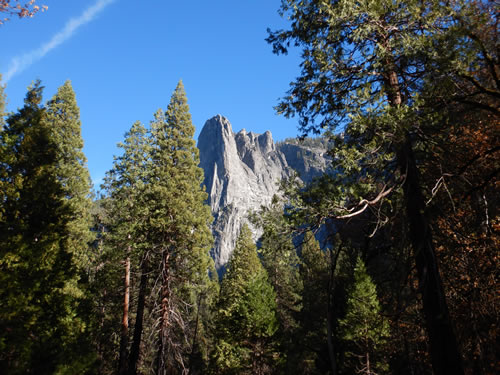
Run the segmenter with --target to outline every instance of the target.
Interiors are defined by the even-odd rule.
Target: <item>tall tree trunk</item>
[[[332,320],[331,301],[330,303],[331,297],[331,291],[329,291],[328,296],[329,300],[328,304],[327,319],[327,336],[328,352],[332,374],[335,375],[337,374],[337,369],[335,353],[335,349],[333,339]]]
[[[137,311],[135,323],[133,340],[130,351],[128,371],[129,375],[137,375],[137,367],[140,355],[140,346],[142,338],[143,326],[144,313],[147,289],[148,277],[148,270],[149,268],[146,256],[143,257],[141,268],[141,274],[137,307]]]
[[[161,298],[161,311],[159,333],[159,344],[157,358],[157,375],[167,375],[167,366],[165,352],[167,341],[169,318],[170,287],[169,282],[170,275],[169,268],[170,264],[169,260],[170,256],[170,252],[166,249],[163,253],[162,262],[162,275]]]
[[[438,269],[438,265],[433,244],[430,224],[425,216],[425,203],[419,180],[418,172],[409,135],[407,135],[405,143],[401,145],[397,153],[397,160],[401,174],[405,176],[405,181],[403,187],[406,204],[406,212],[409,223],[409,235],[413,249],[419,281],[419,288],[422,294],[423,302],[423,309],[429,338],[431,359],[434,374],[439,375],[452,374],[457,375],[464,374],[462,362],[447,305],[441,278]]]
[[[130,258],[128,255],[125,261],[124,293],[123,313],[122,322],[122,326],[120,346],[119,369],[119,375],[126,375],[127,373],[128,342],[129,320],[128,316],[129,310],[130,288]],[[130,247],[127,252],[130,253]]]
[[[421,189],[418,170],[413,151],[410,135],[406,133],[403,140],[396,150],[396,158],[401,175],[405,177],[403,188],[406,207],[406,213],[409,223],[409,235],[414,253],[419,283],[419,288],[422,294],[423,308],[427,331],[429,337],[431,361],[434,375],[454,374],[459,375],[464,373],[462,362],[455,335],[453,330],[438,266],[433,243],[431,227],[425,215],[425,201]],[[399,84],[399,79],[393,59],[389,57],[387,61],[387,69],[384,76],[384,83],[387,90],[388,99],[391,106],[398,107],[404,103]],[[386,39],[384,43],[387,51],[391,51]]]

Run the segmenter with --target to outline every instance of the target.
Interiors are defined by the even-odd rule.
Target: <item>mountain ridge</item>
[[[325,171],[327,166],[326,147],[307,147],[297,142],[274,142],[270,131],[259,134],[243,129],[236,133],[233,132],[231,124],[227,118],[221,115],[217,115],[207,120],[198,137],[198,147],[200,151],[200,167],[204,170],[205,176],[204,184],[208,195],[208,202],[215,220],[212,226],[214,238],[212,253],[217,268],[220,272],[228,261],[234,248],[242,223],[248,223],[252,230],[255,241],[261,235],[260,231],[249,223],[247,215],[251,211],[257,211],[261,206],[270,204],[273,196],[279,192],[279,182],[284,178],[290,177],[297,170],[302,180],[308,182]]]

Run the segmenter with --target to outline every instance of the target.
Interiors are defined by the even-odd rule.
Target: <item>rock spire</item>
[[[213,230],[215,242],[212,252],[218,271],[222,270],[229,259],[243,222],[248,223],[248,213],[270,203],[274,194],[278,193],[278,184],[280,180],[291,175],[294,169],[300,173],[302,179],[306,181],[326,170],[325,149],[311,149],[299,144],[285,143],[275,144],[269,131],[259,134],[242,130],[237,133],[233,132],[231,124],[227,118],[217,115],[206,122],[198,138],[198,147],[200,151],[200,164],[205,174],[204,183],[209,196],[208,200],[214,217]],[[251,227],[256,239],[260,234],[256,229]]]

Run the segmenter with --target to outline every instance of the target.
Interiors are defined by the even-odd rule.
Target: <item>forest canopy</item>
[[[65,82],[49,100],[44,100],[41,80],[29,86],[22,108],[6,114],[4,88],[0,85],[0,364],[5,374],[369,374],[497,374],[500,370],[496,349],[499,326],[498,251],[500,247],[499,156],[500,66],[498,52],[498,10],[494,1],[283,0],[279,11],[289,28],[269,31],[267,41],[279,56],[297,48],[301,53],[301,70],[276,108],[279,114],[300,119],[300,138],[283,142],[328,149],[328,172],[305,185],[295,176],[281,181],[281,188],[270,204],[248,215],[224,272],[217,274],[210,251],[214,243],[211,213],[193,125],[183,81],[178,82],[165,109],[155,111],[148,126],[136,120],[127,131],[98,194],[93,192],[83,148],[80,112],[71,81]],[[27,17],[40,9],[32,1],[24,5],[0,0],[0,11]]]

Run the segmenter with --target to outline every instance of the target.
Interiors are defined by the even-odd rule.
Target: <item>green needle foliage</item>
[[[239,236],[226,273],[223,277],[218,304],[218,312],[216,328],[217,340],[214,356],[214,373],[229,374],[265,374],[272,373],[279,360],[279,356],[276,350],[275,334],[278,328],[278,322],[276,314],[276,294],[269,282],[267,273],[260,262],[250,229],[244,225]]]
[[[494,2],[460,0],[449,2],[436,1],[346,0],[333,1],[317,0],[283,0],[280,13],[290,21],[290,29],[271,32],[268,39],[276,53],[286,53],[291,45],[302,49],[301,75],[291,84],[288,94],[277,107],[278,112],[288,117],[296,115],[300,117],[300,127],[303,133],[342,132],[342,136],[336,136],[332,154],[335,173],[307,197],[311,215],[306,212],[305,217],[348,219],[371,211],[374,222],[369,229],[373,234],[381,226],[397,218],[408,223],[406,230],[419,280],[433,371],[437,374],[464,373],[462,362],[439,271],[433,239],[433,229],[426,211],[426,190],[431,192],[432,186],[422,185],[421,173],[425,160],[435,164],[434,155],[421,152],[432,149],[439,134],[446,134],[453,109],[451,103],[462,103],[475,110],[485,110],[498,116],[498,53],[495,47],[498,33],[498,13]],[[321,189],[330,194],[321,196]]]
[[[64,191],[66,201],[73,215],[68,225],[69,239],[69,247],[73,253],[78,267],[86,273],[92,261],[88,251],[88,245],[91,241],[93,236],[90,230],[90,210],[92,205],[90,197],[90,189],[91,185],[90,176],[86,166],[87,161],[83,151],[83,140],[81,136],[81,126],[79,109],[77,105],[75,94],[71,85],[70,81],[66,81],[58,90],[51,100],[47,103],[45,117],[48,126],[52,129],[54,140],[58,148],[57,152],[58,156],[56,164],[58,179]]]
[[[128,307],[127,298],[123,298],[122,342],[120,352],[120,372],[133,374],[146,368],[155,370],[159,374],[199,370],[206,358],[209,346],[208,319],[217,289],[217,283],[213,278],[216,274],[209,251],[213,241],[210,226],[212,219],[209,207],[205,203],[207,195],[202,186],[203,172],[199,167],[199,153],[193,138],[196,129],[192,124],[183,84],[179,82],[172,96],[166,112],[157,110],[149,132],[139,123],[135,123],[120,146],[124,151],[122,156],[116,158],[114,168],[109,172],[106,180],[107,198],[105,203],[109,217],[107,243],[115,254],[116,267],[121,259],[131,263],[132,274],[140,276],[132,280],[131,296],[136,296],[136,302],[129,307],[135,316],[133,335],[130,340],[127,319]]]
[[[299,370],[305,374],[317,374],[327,372],[330,368],[327,352],[327,342],[328,332],[327,327],[330,271],[327,254],[321,250],[319,243],[311,232],[307,232],[301,244],[301,261],[300,272],[303,283],[303,307],[301,313],[301,359]]]
[[[144,242],[145,222],[148,212],[145,199],[151,167],[149,158],[150,146],[147,131],[140,122],[136,122],[126,134],[124,142],[117,145],[123,149],[123,154],[115,159],[114,168],[107,173],[104,186],[108,195],[104,203],[111,221],[107,226],[110,231],[109,240],[112,240],[114,247],[123,249],[123,252],[136,253],[135,248]],[[132,245],[135,249],[129,249]],[[122,253],[123,258],[127,255]]]
[[[118,324],[123,318],[120,351],[120,371],[127,371],[129,340],[129,319],[127,315],[132,312],[131,304],[124,306],[125,302],[123,283],[125,269],[123,262],[130,264],[130,273],[135,276],[130,279],[133,286],[142,283],[143,292],[136,297],[138,302],[133,306],[142,306],[137,308],[135,334],[142,338],[142,324],[136,324],[144,319],[143,309],[146,297],[146,279],[140,276],[146,274],[149,266],[147,261],[151,248],[146,241],[147,219],[150,212],[146,198],[151,170],[150,157],[150,139],[147,129],[139,122],[135,122],[125,136],[125,140],[117,146],[123,150],[123,154],[115,159],[113,169],[107,173],[104,185],[106,197],[101,201],[106,213],[103,224],[106,229],[100,262],[105,265],[99,270],[95,284],[95,292],[103,302],[103,307],[95,312],[103,323],[96,328],[97,341],[102,349],[99,355],[103,366],[108,368],[110,372],[116,370],[116,363],[109,360],[117,350],[117,343],[110,345],[109,337],[101,337],[101,332],[118,331]],[[138,349],[131,354],[134,358],[139,354]],[[131,367],[137,366],[135,358]],[[129,290],[128,301],[131,294]]]
[[[371,278],[367,272],[364,262],[358,257],[354,271],[354,280],[353,284],[348,292],[348,297],[345,317],[339,321],[343,339],[354,344],[353,350],[348,354],[351,360],[354,364],[352,369],[360,373],[369,375],[383,372],[388,370],[383,361],[383,354],[377,352],[385,342],[386,338],[390,335],[388,322],[381,317],[380,313],[381,309],[377,297],[376,287]]]
[[[213,262],[209,255],[213,240],[210,225],[213,219],[209,207],[204,203],[207,195],[202,186],[203,178],[203,171],[199,166],[199,153],[194,140],[195,129],[192,123],[184,87],[181,80],[175,90],[165,113],[158,111],[151,125],[152,146],[151,157],[152,167],[151,182],[147,195],[151,211],[148,221],[148,239],[154,252],[159,256],[161,289],[159,326],[157,364],[157,372],[162,375],[167,371],[181,371],[195,355],[195,351],[204,350],[202,340],[204,335],[199,314],[204,310],[203,306],[210,303],[215,284],[210,278],[215,276]]]
[[[302,305],[302,282],[299,272],[299,260],[292,239],[291,232],[283,214],[283,202],[275,195],[270,206],[261,208],[259,212],[252,215],[252,221],[262,229],[263,233],[260,239],[261,247],[259,251],[263,265],[268,274],[270,282],[276,292],[277,314],[280,328],[276,336],[280,343],[280,351],[283,355],[283,364],[285,373],[290,373],[296,369],[296,364],[298,345],[297,340],[294,339],[299,327],[299,316]]]
[[[79,130],[80,125],[78,111],[70,85],[66,83],[46,108],[42,106],[42,88],[38,81],[28,91],[24,107],[7,119],[7,123],[0,133],[0,200],[2,204],[0,212],[0,361],[7,374],[28,374],[83,373],[91,358],[88,352],[85,334],[87,323],[79,313],[79,308],[84,299],[84,294],[79,283],[81,261],[86,255],[90,223],[86,222],[89,191],[88,178]],[[59,119],[55,120],[56,102],[60,105]]]

